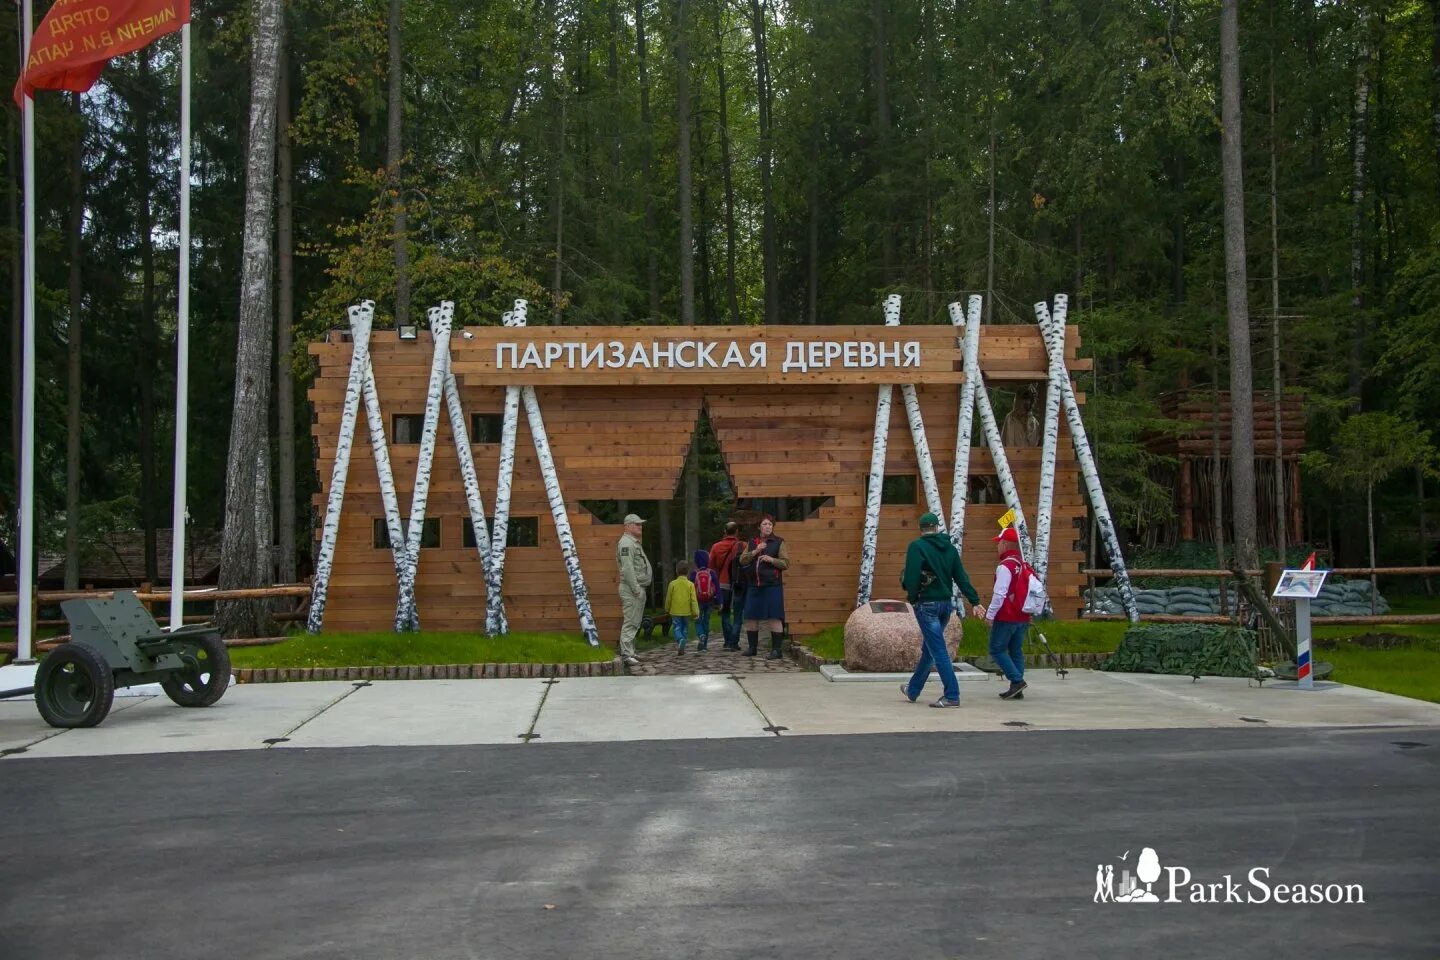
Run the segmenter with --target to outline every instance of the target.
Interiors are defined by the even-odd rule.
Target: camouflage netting
[[[1256,637],[1254,632],[1237,627],[1203,624],[1138,625],[1127,630],[1118,650],[1099,667],[1107,671],[1213,676],[1254,676],[1256,668]]]
[[[1142,615],[1219,615],[1219,587],[1179,586],[1166,589],[1138,589],[1134,591],[1138,611]],[[1367,580],[1327,581],[1320,594],[1311,604],[1312,616],[1367,616],[1371,614],[1370,600],[1371,588]],[[1086,591],[1086,613],[1123,614],[1118,592],[1108,587]],[[1376,593],[1376,613],[1385,614],[1390,613],[1390,606],[1383,596]],[[1233,588],[1227,592],[1232,613],[1237,594]]]

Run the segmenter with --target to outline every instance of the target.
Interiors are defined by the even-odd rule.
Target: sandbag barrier
[[[1134,591],[1136,605],[1142,616],[1168,615],[1179,616],[1221,616],[1219,587],[1178,586],[1164,589],[1138,589]],[[1312,617],[1371,616],[1371,585],[1368,580],[1328,581],[1311,606]],[[1117,588],[1097,587],[1085,591],[1085,614],[1090,615],[1120,615],[1124,613]],[[1377,592],[1374,613],[1381,615],[1388,614],[1392,608],[1383,596]],[[1238,594],[1233,588],[1227,591],[1227,613],[1233,613]]]

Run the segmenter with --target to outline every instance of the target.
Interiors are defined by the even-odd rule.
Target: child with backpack
[[[695,586],[689,579],[690,563],[681,559],[675,565],[676,577],[668,586],[665,608],[671,619],[672,633],[677,645],[677,656],[684,654],[691,620],[698,617],[699,610]]]
[[[710,555],[708,550],[698,549],[693,554],[694,565],[689,577],[695,588],[698,607],[698,613],[696,617],[697,649],[702,652],[708,650],[709,630],[711,613],[717,603],[719,591],[719,580],[715,571],[710,568]]]
[[[1044,588],[1031,567],[1021,558],[1018,533],[1012,526],[994,538],[1000,560],[995,576],[994,594],[984,616],[990,626],[989,653],[1009,681],[1010,687],[998,696],[1007,700],[1022,699],[1027,684],[1024,678],[1024,641],[1033,613],[1044,610]]]

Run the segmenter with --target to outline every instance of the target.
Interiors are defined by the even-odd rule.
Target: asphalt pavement
[[[8,960],[344,958],[348,960],[552,957],[678,958],[1225,957],[1440,957],[1440,727],[1047,730],[441,746],[309,748],[6,760],[0,766],[0,956]],[[1363,904],[1192,903],[1188,886],[1169,904],[1170,881],[1182,868],[1215,892],[1261,868],[1270,884],[1363,885]],[[1147,846],[1164,869],[1150,887],[1159,903],[1095,902],[1109,864],[1112,894],[1138,871]]]

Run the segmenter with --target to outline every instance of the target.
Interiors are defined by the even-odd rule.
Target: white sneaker
[[[633,656],[623,657],[622,663],[627,666],[638,666],[641,662],[638,657]]]

